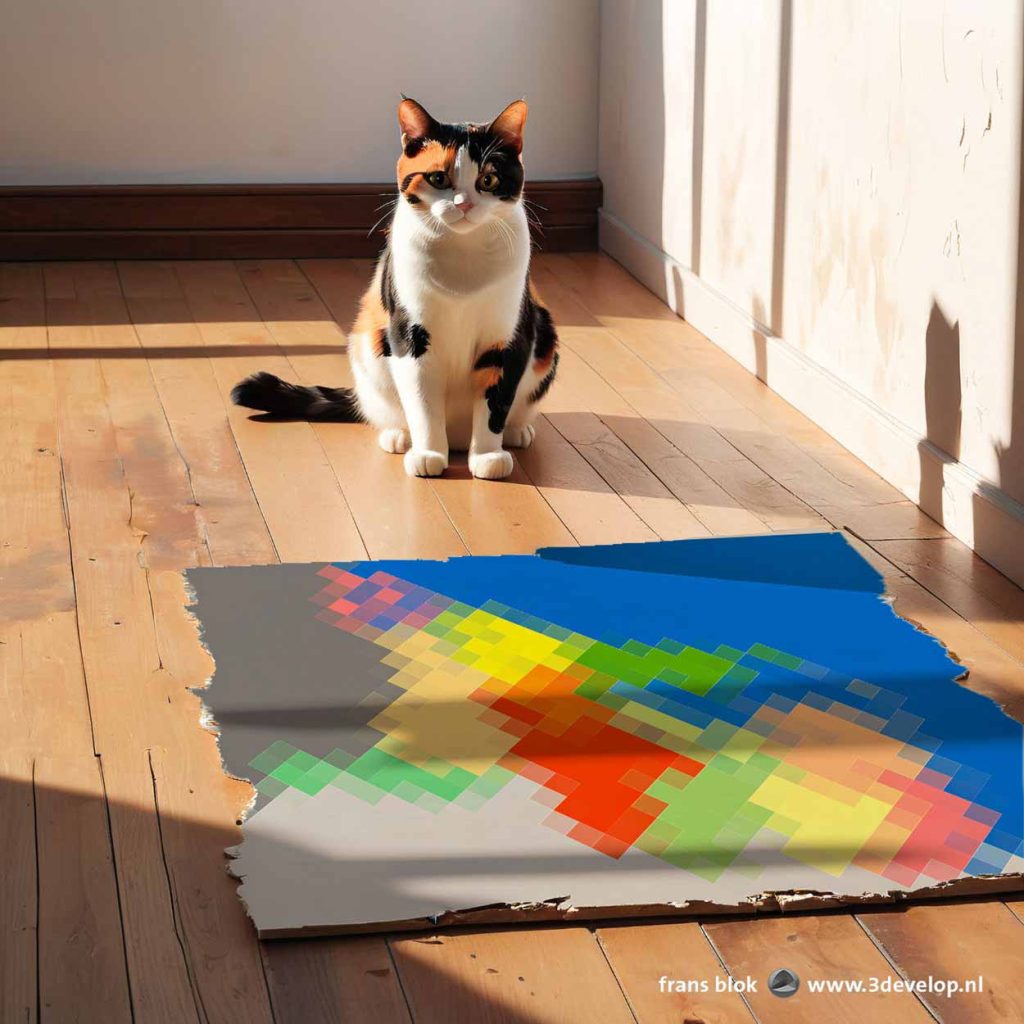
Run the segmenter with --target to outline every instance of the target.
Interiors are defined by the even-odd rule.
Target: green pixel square
[[[279,765],[285,762],[296,752],[297,748],[283,740],[278,740],[265,750],[250,760],[249,766],[267,775],[274,771]]]
[[[354,756],[345,751],[340,748],[336,748],[325,756],[324,760],[340,769],[344,770],[355,760]]]
[[[301,750],[296,750],[289,758],[287,763],[291,766],[299,769],[303,771],[307,771],[312,768],[318,763],[320,759],[305,751]]]
[[[792,671],[800,669],[804,660],[782,652],[777,652],[774,659],[775,663]]]
[[[375,806],[386,795],[384,791],[361,779],[346,772],[342,772],[332,780],[330,784],[367,803]]]
[[[271,772],[269,777],[275,778],[289,786],[296,786],[301,778],[305,774],[304,770],[293,765],[286,761]]]
[[[289,788],[285,783],[268,775],[254,785],[258,792],[272,799]]]
[[[323,759],[306,772],[295,784],[297,788],[310,795],[315,795],[334,778],[341,773],[342,769]]]

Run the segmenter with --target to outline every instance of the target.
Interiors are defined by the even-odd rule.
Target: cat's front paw
[[[503,444],[507,447],[525,449],[529,447],[535,438],[535,427],[531,424],[526,424],[519,426],[506,426],[503,436]]]
[[[503,450],[477,454],[470,453],[468,459],[470,469],[473,476],[480,479],[502,479],[508,476],[513,471],[513,460],[511,454]]]
[[[408,432],[400,428],[388,428],[380,431],[378,435],[378,444],[384,451],[394,454],[404,454],[409,450],[411,442]]]
[[[445,453],[422,449],[414,449],[407,452],[404,457],[404,467],[408,475],[416,477],[432,477],[439,476],[448,466],[448,457]]]

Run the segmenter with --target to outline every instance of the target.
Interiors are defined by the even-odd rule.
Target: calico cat
[[[529,282],[530,236],[522,196],[524,174],[521,156],[527,104],[513,101],[491,124],[440,124],[416,101],[405,98],[398,107],[402,150],[397,166],[398,197],[384,249],[348,340],[354,388],[301,387],[260,372],[237,384],[231,395],[236,404],[284,416],[314,420],[367,421],[379,430],[379,445],[386,451],[404,455],[405,470],[412,476],[439,476],[448,465],[450,448],[468,450],[469,470],[478,478],[500,479],[512,472],[513,460],[504,447],[525,448],[533,441],[535,409],[554,379],[558,361],[557,338],[549,311],[540,303]]]

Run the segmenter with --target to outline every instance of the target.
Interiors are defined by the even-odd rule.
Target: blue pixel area
[[[832,699],[888,721],[885,732],[937,754],[928,765],[938,771],[951,762],[961,765],[946,790],[1000,812],[997,839],[1003,850],[1024,853],[1024,726],[1005,715],[993,702],[955,682],[963,673],[939,642],[898,617],[884,600],[883,580],[838,533],[827,533],[543,549],[535,555],[459,558],[445,562],[413,560],[337,563],[344,567],[380,570],[478,607],[489,601],[529,611],[542,618],[619,647],[631,639],[655,646],[668,637],[711,652],[721,645],[745,651],[759,644],[804,658],[799,670],[746,654],[740,663],[758,673],[735,708],[725,679],[703,697],[686,698],[693,710],[738,726],[746,721],[752,704]],[[665,698],[681,700],[678,688],[665,687]]]

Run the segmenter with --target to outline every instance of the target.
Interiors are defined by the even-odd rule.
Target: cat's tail
[[[236,405],[258,410],[284,418],[317,421],[350,422],[363,422],[365,418],[361,411],[355,391],[349,388],[307,387],[289,383],[268,372],[258,372],[244,379],[232,389],[231,398]]]

